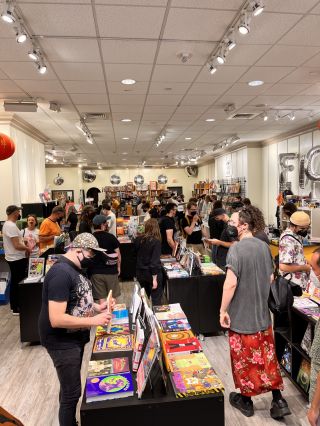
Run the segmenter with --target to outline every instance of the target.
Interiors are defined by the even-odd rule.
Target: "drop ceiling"
[[[206,65],[209,57],[244,4],[242,0],[18,0],[16,4],[30,32],[41,48],[48,68],[46,75],[40,75],[27,56],[31,44],[17,45],[12,25],[0,22],[0,99],[22,99],[30,97],[37,99],[39,108],[37,113],[18,113],[17,115],[44,134],[48,140],[47,147],[66,152],[66,160],[72,163],[81,161],[93,166],[98,162],[106,166],[134,166],[145,160],[147,164],[159,165],[173,162],[173,156],[186,148],[210,151],[214,145],[233,135],[238,135],[241,142],[261,141],[304,126],[320,117],[320,0],[265,0],[265,11],[258,17],[251,20],[251,32],[246,36],[237,35],[237,47],[230,52],[225,65],[219,67],[215,75],[210,75]],[[266,110],[283,110],[283,115],[297,109],[295,121],[285,118],[276,122],[272,117],[265,123],[260,116],[250,120],[229,120],[224,108],[228,104],[235,104],[236,109],[231,113],[262,113]],[[109,120],[90,120],[86,123],[96,142],[91,146],[75,126],[85,112],[110,114]],[[49,101],[61,103],[61,113],[49,110]],[[156,138],[165,129],[167,136],[165,140],[157,149]],[[126,77],[138,81],[134,86],[124,86],[120,81]],[[258,87],[248,87],[249,80],[263,80],[265,84]],[[191,56],[185,64],[181,62],[179,53],[186,53]],[[131,118],[131,122],[123,123],[122,118]],[[206,118],[214,118],[215,122],[206,122]],[[3,110],[1,101],[1,116],[6,114]]]

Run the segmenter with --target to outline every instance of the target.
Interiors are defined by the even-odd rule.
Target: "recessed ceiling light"
[[[208,122],[213,122],[216,120],[213,118],[209,118],[204,121]]]
[[[264,84],[264,81],[260,80],[252,80],[254,81],[250,81],[249,80],[248,85],[252,87],[259,86]]]
[[[128,118],[125,118],[120,120],[123,122],[131,122],[132,120]]]
[[[185,137],[185,140],[191,140],[193,138],[189,137]]]
[[[127,137],[123,137],[122,140],[129,140],[131,138]]]
[[[123,152],[122,155],[127,155],[128,153],[127,152]]]
[[[127,161],[127,159],[125,158],[123,158],[122,161]]]
[[[123,79],[121,82],[122,84],[127,85],[132,85],[136,83],[137,82],[133,79],[129,79],[130,78],[126,79]]]

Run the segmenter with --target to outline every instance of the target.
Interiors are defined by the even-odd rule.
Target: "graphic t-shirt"
[[[50,349],[64,349],[71,348],[81,343],[85,343],[89,341],[89,329],[78,329],[56,328],[52,328],[49,318],[48,301],[67,302],[66,313],[76,317],[92,317],[94,312],[92,290],[91,282],[86,278],[73,262],[62,256],[50,269],[45,277],[42,295],[42,306],[39,318],[39,327],[41,344]]]
[[[25,243],[28,247],[32,248],[32,253],[31,251],[30,257],[38,257],[40,252],[39,247],[37,244],[39,241],[39,229],[37,228],[33,229],[35,230],[30,230],[26,228],[20,231]]]
[[[114,275],[118,274],[117,266],[118,264],[118,255],[115,250],[119,248],[120,244],[117,238],[113,235],[108,232],[102,231],[98,231],[93,234],[97,240],[100,248],[103,248],[107,250],[106,252],[101,252],[97,251],[93,259],[92,265],[88,268],[88,272],[89,276],[96,274],[103,274]]]
[[[193,231],[191,235],[186,234],[186,243],[189,244],[202,244],[202,233],[201,229],[202,221],[198,220],[195,225],[193,229]],[[189,227],[192,223],[192,216],[186,216],[182,218],[181,222],[181,226],[183,230],[187,227]]]

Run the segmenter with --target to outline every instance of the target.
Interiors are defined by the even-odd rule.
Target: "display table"
[[[222,330],[220,325],[219,316],[220,308],[222,297],[225,275],[215,275],[213,276],[196,274],[190,277],[182,278],[175,278],[169,279],[164,270],[164,281],[165,289],[169,303],[180,303],[182,308],[186,315],[193,331],[197,334],[209,334],[216,333]]]
[[[136,274],[136,258],[134,248],[134,244],[131,242],[121,242],[120,244],[121,262],[121,269],[120,278],[123,280],[133,280]]]

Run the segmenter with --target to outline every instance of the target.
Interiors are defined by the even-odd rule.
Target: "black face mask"
[[[190,214],[192,216],[194,216],[198,213],[195,211],[191,211]]]
[[[297,236],[298,235],[304,238],[308,235],[308,230],[301,230],[297,232]]]
[[[226,233],[228,237],[231,241],[234,241],[238,239],[238,231],[236,227],[231,225],[228,225],[226,229]]]
[[[81,261],[78,256],[77,256],[82,269],[86,269],[91,266],[93,262],[93,258],[89,258],[84,256],[83,252],[82,251],[83,258]]]
[[[21,214],[19,214],[17,218],[17,220],[21,220]]]

